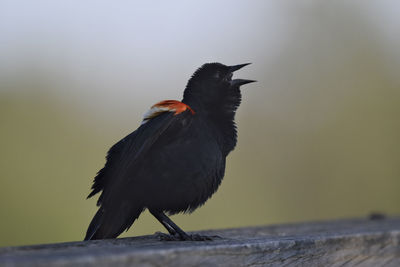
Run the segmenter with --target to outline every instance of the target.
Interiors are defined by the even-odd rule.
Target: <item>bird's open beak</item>
[[[256,82],[255,80],[239,79],[234,79],[230,81],[232,87],[233,86],[239,86],[250,83],[255,82]],[[242,64],[231,66],[229,66],[230,73],[238,70],[252,63],[244,63],[246,64]]]
[[[229,66],[230,73],[231,72],[233,72],[238,70],[252,63],[244,63],[246,64],[242,64],[231,66]]]
[[[230,82],[231,86],[239,86],[250,83],[255,82],[256,82],[255,80],[239,79],[235,79],[231,81]]]

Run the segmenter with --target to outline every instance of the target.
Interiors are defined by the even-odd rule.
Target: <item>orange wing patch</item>
[[[142,124],[144,124],[152,118],[153,118],[165,112],[174,112],[174,115],[177,115],[187,110],[189,110],[193,116],[195,113],[193,109],[192,109],[187,105],[179,101],[175,100],[166,100],[158,103],[152,106],[149,111],[145,113],[143,119]]]
[[[188,109],[192,114],[195,114],[195,112],[187,105],[179,101],[175,100],[164,100],[166,101],[162,101],[152,106],[152,108],[157,107],[155,108],[165,109],[170,112],[175,112],[175,115],[179,114],[183,112]]]

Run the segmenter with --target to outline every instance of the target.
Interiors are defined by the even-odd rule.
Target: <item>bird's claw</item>
[[[211,241],[217,239],[221,239],[221,237],[216,235],[212,236],[198,235],[200,234],[184,235],[182,236],[178,234],[173,235],[169,234],[162,233],[160,232],[156,232],[155,235],[160,241]]]
[[[193,234],[189,236],[191,238],[188,240],[195,241],[211,241],[217,238],[222,238],[218,236],[208,236],[196,234]]]
[[[172,235],[159,232],[156,232],[155,235],[160,241],[179,241],[181,240],[179,236],[180,235]]]

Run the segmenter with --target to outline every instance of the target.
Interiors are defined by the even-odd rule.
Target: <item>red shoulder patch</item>
[[[162,101],[152,106],[152,108],[154,107],[162,109],[167,109],[167,111],[174,112],[176,112],[174,114],[176,115],[181,113],[188,109],[192,114],[192,115],[196,113],[187,105],[179,101],[175,100],[164,100],[166,101]]]
[[[179,101],[175,100],[166,100],[158,103],[152,106],[149,111],[145,113],[142,124],[146,123],[149,120],[165,112],[174,112],[174,115],[177,115],[187,110],[189,110],[193,116],[195,114],[194,110],[187,105]]]

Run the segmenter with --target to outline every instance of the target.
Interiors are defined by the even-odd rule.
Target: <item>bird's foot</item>
[[[211,241],[217,239],[221,239],[221,237],[216,235],[212,236],[208,236],[196,234],[189,235],[187,234],[183,235],[175,234],[174,235],[162,233],[160,232],[156,232],[155,235],[160,241]]]
[[[216,235],[212,236],[201,235],[197,234],[191,234],[193,235],[188,235],[189,239],[185,239],[185,240],[196,241],[211,241],[217,239],[221,239],[221,237]]]
[[[155,235],[160,241],[180,241],[181,239],[179,235],[177,234],[174,235],[162,233],[163,232],[156,232]]]

